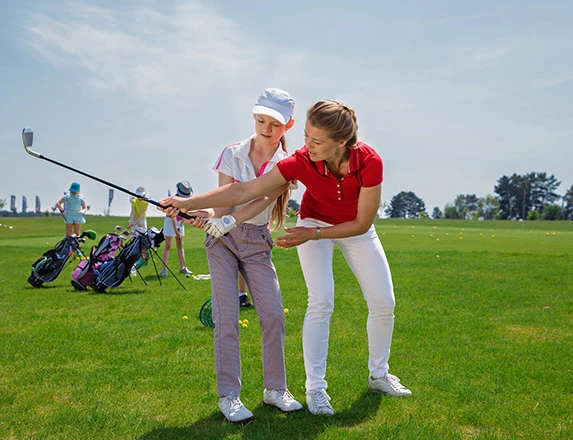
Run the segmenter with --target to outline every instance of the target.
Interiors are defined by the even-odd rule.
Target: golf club
[[[23,144],[27,153],[37,158],[42,159],[87,177],[132,196],[145,201],[165,210],[167,207],[152,199],[137,194],[131,191],[114,184],[74,168],[49,158],[39,153],[34,151],[30,148],[33,143],[33,130],[26,126],[22,131]],[[196,217],[180,211],[179,215],[186,219],[195,219]]]

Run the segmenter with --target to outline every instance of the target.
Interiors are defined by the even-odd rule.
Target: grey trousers
[[[284,357],[285,322],[280,289],[275,268],[271,261],[273,244],[272,237],[266,225],[241,224],[226,236],[218,238],[206,235],[205,246],[208,258],[212,291],[212,307],[214,326],[214,353],[219,396],[224,397],[233,392],[239,395],[241,390],[241,372],[238,322],[239,318],[238,273],[242,274],[247,284],[253,304],[258,313],[262,334],[262,354],[264,381],[264,387],[270,389],[286,389],[286,377]]]

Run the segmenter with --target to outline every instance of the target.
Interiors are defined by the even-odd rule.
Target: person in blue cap
[[[86,203],[84,198],[80,193],[80,184],[73,181],[69,189],[69,194],[64,195],[56,204],[56,206],[60,211],[65,223],[65,232],[66,236],[74,235],[78,236],[80,235],[81,225],[85,223],[84,213],[86,212]]]

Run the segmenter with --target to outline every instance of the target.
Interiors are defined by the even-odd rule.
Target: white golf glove
[[[211,218],[207,220],[203,228],[205,232],[216,237],[220,237],[225,235],[236,227],[236,221],[234,217],[230,215],[226,215],[219,218]]]

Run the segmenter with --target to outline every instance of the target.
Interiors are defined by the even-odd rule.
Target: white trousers
[[[300,262],[308,290],[308,304],[303,326],[303,346],[307,391],[327,387],[325,377],[329,338],[329,322],[334,309],[334,281],[332,263],[334,244],[339,246],[350,268],[358,280],[368,307],[367,330],[369,353],[368,367],[371,376],[378,378],[388,372],[388,365],[394,321],[394,313],[395,301],[390,270],[383,248],[373,226],[364,234],[348,238],[311,240],[297,247]],[[324,222],[307,218],[298,220],[297,226],[313,227],[318,226],[332,226]]]

